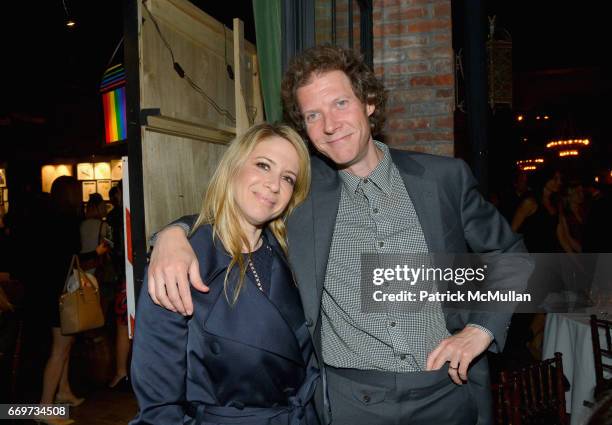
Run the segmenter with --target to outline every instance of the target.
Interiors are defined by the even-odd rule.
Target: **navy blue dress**
[[[194,313],[190,318],[154,305],[144,285],[139,296],[131,371],[133,386],[141,409],[131,425],[152,424],[271,424],[311,425],[319,423],[311,401],[319,374],[313,363],[313,348],[304,317],[299,294],[290,269],[276,240],[269,234],[267,239],[272,259],[265,293],[259,290],[252,274],[248,273],[237,301],[232,305],[225,296],[223,283],[230,258],[219,241],[213,243],[211,226],[201,226],[189,240],[199,260],[201,276],[210,288],[209,294],[192,290]],[[231,283],[228,295],[231,300],[238,273],[235,267],[227,281]]]

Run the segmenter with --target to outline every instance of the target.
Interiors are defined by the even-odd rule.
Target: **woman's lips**
[[[256,192],[254,194],[258,200],[259,199],[262,202],[272,207],[274,206],[276,202],[272,199],[268,198],[268,197]]]

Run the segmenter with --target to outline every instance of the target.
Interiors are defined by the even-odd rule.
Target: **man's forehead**
[[[329,71],[312,72],[304,84],[297,88],[297,101],[300,107],[302,107],[301,96],[299,96],[299,92],[305,93],[312,89],[312,85],[322,78],[328,77],[332,74],[333,81],[327,81],[328,83],[324,87],[327,91],[331,90],[340,92],[347,91],[347,93],[333,93],[334,95],[351,94],[356,95],[354,89],[348,76],[344,71],[340,70],[327,70]]]

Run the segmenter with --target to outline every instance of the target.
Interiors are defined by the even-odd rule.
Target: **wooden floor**
[[[136,416],[137,410],[137,403],[132,393],[109,390],[101,390],[91,394],[81,406],[71,409],[70,417],[74,420],[76,425],[125,425]]]
[[[137,403],[132,393],[115,391],[105,389],[90,394],[82,405],[70,410],[70,418],[74,420],[76,425],[125,425],[136,416],[137,408]],[[25,425],[36,424],[33,421],[13,421],[17,425]]]

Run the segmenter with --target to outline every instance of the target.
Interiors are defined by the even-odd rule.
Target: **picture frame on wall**
[[[97,183],[97,192],[101,195],[103,199],[107,201],[110,200],[109,193],[109,192],[111,188],[111,183],[112,183],[110,179],[106,180],[98,180]]]
[[[97,180],[110,180],[111,178],[111,170],[110,163],[106,162],[100,162],[94,164],[94,178]]]
[[[94,173],[93,164],[91,163],[78,163],[77,166],[77,180],[92,180],[94,177]]]
[[[96,181],[84,181],[82,182],[83,202],[87,202],[89,199],[89,195],[95,193],[96,193],[97,189]]]
[[[122,161],[120,160],[112,160],[110,161],[111,173],[111,179],[114,181],[122,180],[123,173],[122,166]]]
[[[6,187],[6,171],[4,168],[0,168],[0,187]]]
[[[41,176],[42,188],[43,192],[50,193],[52,185],[56,178],[63,176],[73,176],[73,164],[48,164],[41,167]]]

